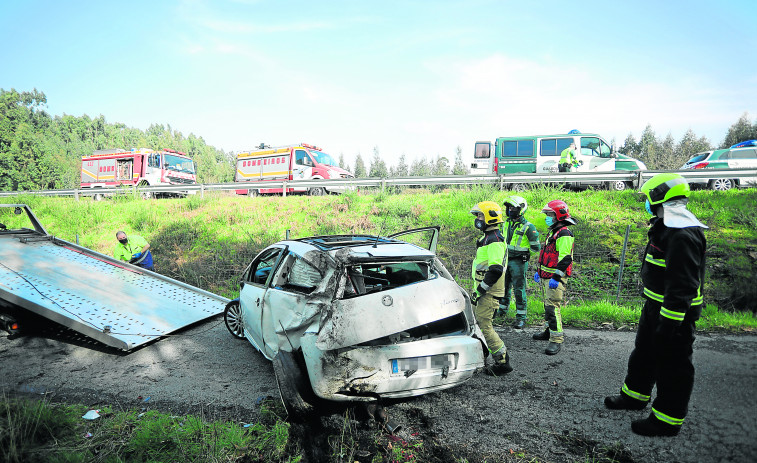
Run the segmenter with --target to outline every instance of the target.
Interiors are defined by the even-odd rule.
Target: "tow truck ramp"
[[[27,205],[13,204],[0,206],[0,208],[14,208],[17,215],[25,212],[34,228],[0,228],[0,299],[49,319],[112,347],[127,351],[197,322],[223,312],[228,299],[57,238],[47,233]]]

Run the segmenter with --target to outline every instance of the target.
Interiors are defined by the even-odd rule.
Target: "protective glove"
[[[548,283],[548,287],[551,289],[557,289],[559,285],[559,283],[558,281],[554,279],[550,279]]]
[[[142,253],[140,252],[136,253],[132,256],[132,259],[138,260],[140,257],[141,259]]]
[[[474,291],[470,296],[471,302],[473,306],[477,305],[477,302],[480,297],[478,293]]]
[[[533,280],[537,283],[539,283],[541,279],[538,272],[537,271],[534,275]]]

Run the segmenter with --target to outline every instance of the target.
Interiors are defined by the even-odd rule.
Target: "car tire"
[[[241,316],[241,308],[239,300],[233,300],[226,305],[224,312],[224,318],[225,326],[235,339],[244,339],[244,329]]]
[[[709,182],[710,189],[717,191],[727,191],[733,188],[735,184],[734,180],[730,179],[714,179]]]
[[[612,181],[607,183],[607,189],[613,191],[623,191],[627,189],[628,187],[628,183],[624,181],[620,180],[616,180],[618,181]]]
[[[298,360],[302,355],[301,351],[293,353],[280,350],[273,359],[273,370],[282,401],[291,421],[302,421],[313,413],[315,397],[307,377],[304,359]]]
[[[308,191],[308,195],[311,196],[322,196],[326,194],[325,188],[321,187],[315,187],[313,188],[309,188]]]

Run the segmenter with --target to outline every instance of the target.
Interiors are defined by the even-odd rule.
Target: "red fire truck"
[[[298,144],[276,147],[261,144],[257,149],[237,153],[235,182],[254,181],[275,181],[290,180],[354,178],[353,174],[339,167],[337,162],[330,156],[317,147],[309,144],[302,143]],[[287,193],[305,193],[316,196],[332,192],[340,192],[345,190],[349,187],[325,187],[312,186],[308,187],[287,187]],[[235,190],[237,194],[244,194],[248,195],[282,193],[284,188],[256,188]]]
[[[158,151],[142,148],[128,151],[121,149],[98,150],[91,155],[82,157],[81,174],[81,188],[104,189],[113,188],[123,185],[150,186],[188,184],[196,184],[195,163],[184,153],[167,149]],[[94,194],[94,200],[102,200],[103,194]],[[173,195],[186,195],[187,191],[182,193],[169,193]],[[151,197],[151,193],[145,192],[143,197]]]

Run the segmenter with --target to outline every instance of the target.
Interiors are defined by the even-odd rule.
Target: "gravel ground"
[[[536,327],[522,331],[504,328],[500,331],[510,350],[514,372],[499,378],[478,374],[462,386],[435,394],[385,404],[389,417],[404,428],[399,435],[411,439],[418,436],[435,449],[437,461],[452,461],[463,456],[470,461],[528,461],[532,458],[552,462],[595,461],[639,462],[755,461],[757,457],[757,370],[757,336],[699,333],[694,356],[697,376],[688,417],[680,435],[672,438],[645,438],[631,434],[630,421],[644,417],[650,411],[610,412],[601,405],[605,395],[616,393],[623,381],[627,358],[632,348],[635,333],[599,330],[567,330],[563,351],[554,357],[542,354],[546,343],[531,340]],[[278,395],[271,366],[249,343],[231,338],[219,316],[129,353],[119,353],[68,334],[46,331],[15,339],[0,335],[0,390],[7,394],[46,395],[58,401],[167,409],[180,413],[210,412],[245,423],[258,419],[258,398]],[[341,416],[324,414],[315,425],[322,430],[340,426]],[[306,436],[303,447],[319,445],[306,424],[297,427]],[[317,453],[309,453],[309,460],[317,461]]]

